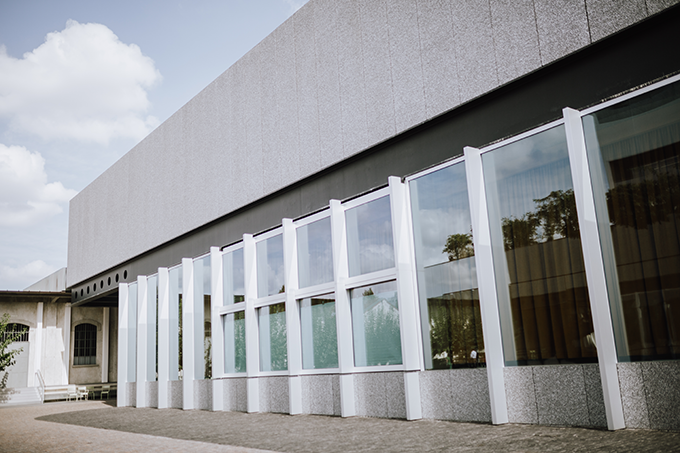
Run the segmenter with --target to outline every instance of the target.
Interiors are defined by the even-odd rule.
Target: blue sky
[[[253,0],[97,1],[0,0],[0,289],[22,289],[66,264],[67,250],[68,200],[85,187],[156,127],[165,120],[295,12],[307,0]]]

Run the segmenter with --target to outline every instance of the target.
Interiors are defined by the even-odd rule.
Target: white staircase
[[[27,405],[42,404],[42,400],[39,388],[37,387],[29,387],[25,388],[8,388],[0,390],[0,406],[8,406]]]

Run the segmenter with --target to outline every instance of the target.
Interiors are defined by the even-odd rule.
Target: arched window
[[[9,323],[3,333],[2,338],[0,338],[0,341],[4,341],[8,338],[17,334],[19,336],[13,341],[18,342],[25,342],[29,341],[29,326],[17,323]]]
[[[97,336],[97,326],[90,324],[80,324],[75,327],[74,344],[74,365],[92,365],[96,364]]]

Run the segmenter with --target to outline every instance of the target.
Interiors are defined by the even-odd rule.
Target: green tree
[[[449,262],[469,257],[474,256],[474,250],[472,240],[472,236],[471,232],[466,234],[453,234],[448,236],[442,253],[447,253]]]
[[[3,375],[0,381],[0,389],[5,389],[8,378],[8,374],[7,369],[14,365],[16,361],[15,357],[23,351],[23,348],[14,349],[12,350],[8,349],[10,345],[20,337],[23,331],[16,331],[13,329],[8,329],[10,319],[9,314],[5,313],[0,319],[0,371]]]

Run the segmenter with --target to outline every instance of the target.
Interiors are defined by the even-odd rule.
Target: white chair
[[[86,400],[88,399],[88,391],[86,386],[78,386],[77,389],[77,399],[81,399],[82,398]]]
[[[68,385],[67,388],[67,401],[70,401],[72,398],[77,400],[79,395],[77,390],[76,385]]]

